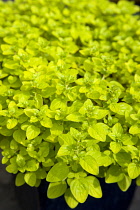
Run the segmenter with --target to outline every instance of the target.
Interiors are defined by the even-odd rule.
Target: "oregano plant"
[[[16,174],[15,184],[19,186],[25,184],[38,187],[43,178],[50,183],[47,192],[48,198],[53,199],[63,195],[65,200],[70,207],[74,208],[80,203],[84,203],[89,195],[98,198],[102,198],[102,190],[98,178],[104,178],[107,183],[117,183],[122,192],[127,190],[131,184],[132,179],[136,179],[136,183],[140,186],[140,58],[140,22],[139,15],[133,15],[139,11],[139,7],[128,1],[119,1],[117,5],[106,0],[80,0],[55,0],[51,1],[45,0],[16,0],[6,2],[0,1],[0,146],[3,156],[2,163],[7,165],[6,170],[10,173]]]

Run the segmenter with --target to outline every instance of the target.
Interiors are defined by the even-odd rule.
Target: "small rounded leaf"
[[[88,183],[85,178],[80,178],[82,179],[75,179],[71,182],[70,187],[70,189],[73,195],[78,202],[83,203],[85,202],[88,196]]]
[[[7,122],[7,127],[8,129],[12,129],[16,126],[18,122],[17,119],[9,119]]]
[[[69,207],[73,209],[74,208],[78,205],[78,201],[75,199],[70,190],[71,189],[67,189],[64,195],[65,200]]]
[[[99,167],[96,161],[92,156],[88,155],[87,156],[80,158],[80,164],[84,170],[90,173],[90,174],[97,175],[99,172]]]
[[[122,173],[121,167],[120,167],[116,165],[111,165],[109,169],[107,171],[105,179],[106,183],[114,183],[122,180],[124,176],[124,173]]]
[[[36,181],[36,174],[34,173],[26,173],[24,177],[25,181],[28,185],[33,187],[34,185],[35,187]]]
[[[128,166],[128,174],[131,179],[133,179],[137,178],[140,174],[140,169],[139,165],[138,165],[134,163],[130,163]]]
[[[124,178],[120,181],[118,183],[119,188],[123,191],[126,192],[124,191],[128,191],[127,190],[130,186],[132,181],[130,177],[125,175],[124,174]]]
[[[87,182],[88,180],[89,188],[89,192],[88,192],[90,196],[97,198],[101,198],[102,196],[102,191],[99,180],[93,176],[90,176],[86,177]]]
[[[15,184],[16,186],[20,186],[24,184],[25,182],[24,178],[24,174],[22,173],[18,173],[15,180]]]
[[[26,131],[26,135],[28,140],[34,139],[36,137],[40,134],[40,128],[39,128],[35,126],[32,125],[28,126],[28,127]]]
[[[62,196],[65,192],[67,188],[67,185],[65,181],[62,182],[50,183],[47,191],[47,197],[51,199],[52,199]]]
[[[69,174],[69,169],[67,165],[63,162],[58,162],[60,163],[57,163],[52,167],[48,173],[46,180],[49,182],[55,182],[62,181],[67,178],[68,172]]]
[[[21,144],[24,144],[26,138],[26,134],[25,131],[21,130],[17,130],[13,133],[13,137],[15,140],[16,141]]]

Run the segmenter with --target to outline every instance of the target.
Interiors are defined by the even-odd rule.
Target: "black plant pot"
[[[82,204],[80,204],[74,209],[77,210],[86,210],[84,209],[93,210],[128,210],[130,204],[132,200],[135,190],[136,186],[135,181],[134,179],[130,187],[126,192],[122,192],[119,188],[116,183],[114,184],[106,184],[104,180],[105,179],[100,179],[100,181],[103,193],[103,197],[98,199],[93,197],[89,196],[86,202]],[[46,195],[48,184],[45,180],[42,180],[42,182],[38,189],[40,202],[41,210],[70,210],[72,209],[68,207],[65,201],[63,196],[60,197],[55,199],[48,199]]]

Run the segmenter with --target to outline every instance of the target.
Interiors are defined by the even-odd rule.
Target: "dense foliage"
[[[47,193],[48,198],[55,198],[64,194],[67,204],[72,208],[86,201],[88,194],[99,199],[102,195],[102,191],[97,177],[105,178],[106,183],[117,183],[121,190],[125,191],[129,188],[132,179],[137,178],[137,184],[140,184],[140,87],[140,17],[132,15],[140,9],[131,2],[121,1],[116,5],[105,0],[80,0],[59,0],[55,1],[41,0],[17,0],[14,2],[0,3],[0,145],[3,157],[2,163],[7,165],[6,170],[11,173],[17,174],[16,182],[17,186],[27,183],[31,186],[39,186],[41,179],[45,179],[50,182]]]

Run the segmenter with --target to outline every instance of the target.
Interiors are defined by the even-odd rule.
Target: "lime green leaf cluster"
[[[10,173],[17,174],[15,182],[17,186],[25,184],[38,187],[43,178],[50,182],[46,195],[51,199],[64,195],[65,201],[71,208],[75,208],[79,203],[84,203],[89,195],[98,198],[102,197],[102,190],[98,178],[104,178],[107,183],[117,183],[121,191],[126,191],[131,184],[132,179],[137,179],[136,183],[140,186],[140,58],[140,19],[135,14],[140,8],[129,1],[120,1],[116,4],[106,0],[80,0],[59,0],[55,1],[41,0],[19,0],[4,2],[0,0],[0,146],[3,156],[2,163],[7,165],[6,170]]]

